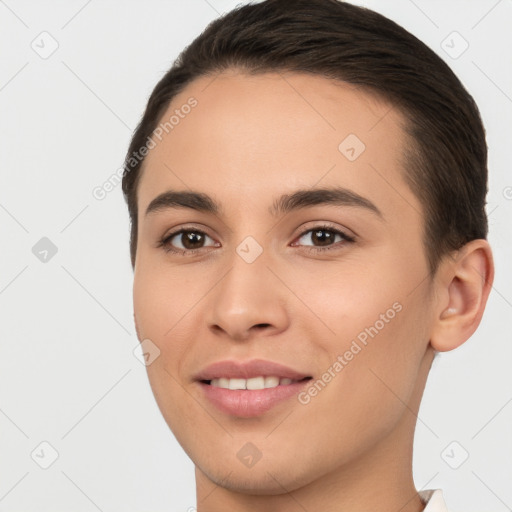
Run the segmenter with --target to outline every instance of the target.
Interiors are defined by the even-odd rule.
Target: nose
[[[215,334],[238,341],[248,340],[258,333],[266,332],[270,336],[285,330],[289,324],[286,295],[289,292],[276,276],[276,270],[271,265],[271,271],[268,259],[264,256],[265,252],[250,264],[237,254],[231,258],[229,268],[209,296],[208,312],[207,316],[209,329]]]

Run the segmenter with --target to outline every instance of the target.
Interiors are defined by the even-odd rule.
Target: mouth
[[[216,362],[204,368],[194,376],[195,383],[200,387],[203,397],[210,404],[226,415],[242,418],[249,418],[261,415],[279,404],[286,404],[291,407],[293,403],[291,399],[301,391],[313,377],[288,366],[272,361],[261,359],[256,359],[241,361],[231,359]]]
[[[220,412],[229,417],[242,418],[252,418],[261,416],[280,404],[284,407],[295,407],[299,405],[297,398],[298,394],[307,386],[312,377],[308,376],[300,379],[291,379],[287,377],[269,376],[258,376],[246,379],[240,378],[229,378],[221,377],[196,381],[201,389],[203,397]]]

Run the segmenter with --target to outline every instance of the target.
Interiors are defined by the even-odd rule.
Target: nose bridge
[[[238,244],[230,258],[226,258],[226,271],[218,283],[215,291],[212,295],[209,317],[209,327],[217,330],[221,329],[230,336],[234,338],[244,339],[249,336],[251,328],[264,325],[269,329],[280,330],[286,327],[287,317],[282,295],[284,293],[278,281],[268,267],[271,263],[269,255],[265,249],[252,237],[248,236]]]

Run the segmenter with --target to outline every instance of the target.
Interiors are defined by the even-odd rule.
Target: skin
[[[475,240],[443,260],[434,279],[430,280],[422,241],[423,215],[420,203],[403,180],[401,155],[406,142],[401,115],[390,105],[347,84],[333,82],[322,77],[295,73],[269,73],[253,76],[232,70],[193,81],[172,101],[164,120],[194,95],[199,104],[147,154],[138,191],[139,228],[134,283],[134,314],[139,340],[150,339],[161,353],[147,368],[150,383],[161,413],[182,447],[196,466],[197,511],[352,511],[383,510],[409,512],[424,510],[412,479],[412,446],[418,408],[435,351],[452,350],[469,338],[480,322],[494,274],[491,252],[486,240]],[[219,411],[205,399],[193,375],[212,362],[228,359],[245,360],[261,358],[287,365],[318,380],[351,345],[352,341],[397,302],[403,307],[306,406],[293,397],[256,418],[238,418]],[[274,218],[268,211],[276,197],[310,187],[343,186],[371,200],[382,213],[382,218],[366,209],[353,206],[317,205]],[[220,215],[170,207],[145,216],[146,208],[155,197],[169,189],[205,192],[223,207]],[[181,227],[206,233],[203,246],[192,256],[170,253],[157,245],[162,238]],[[312,252],[321,244],[307,231],[324,222],[356,238],[348,243],[337,236],[325,253]],[[337,148],[346,135],[355,133],[367,149],[351,163]],[[235,250],[248,235],[254,238],[264,251],[253,263],[247,263]],[[261,452],[261,459],[249,469],[237,457],[237,452],[249,441]],[[171,240],[176,248],[183,248],[180,234]]]

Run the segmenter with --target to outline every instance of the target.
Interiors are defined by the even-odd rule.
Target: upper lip
[[[297,371],[291,368],[275,362],[259,359],[255,359],[248,361],[243,361],[229,360],[219,361],[209,365],[196,374],[194,378],[199,381],[204,380],[210,380],[218,378],[242,378],[247,379],[260,376],[276,376],[282,378],[288,378],[292,380],[301,380],[309,375]]]

